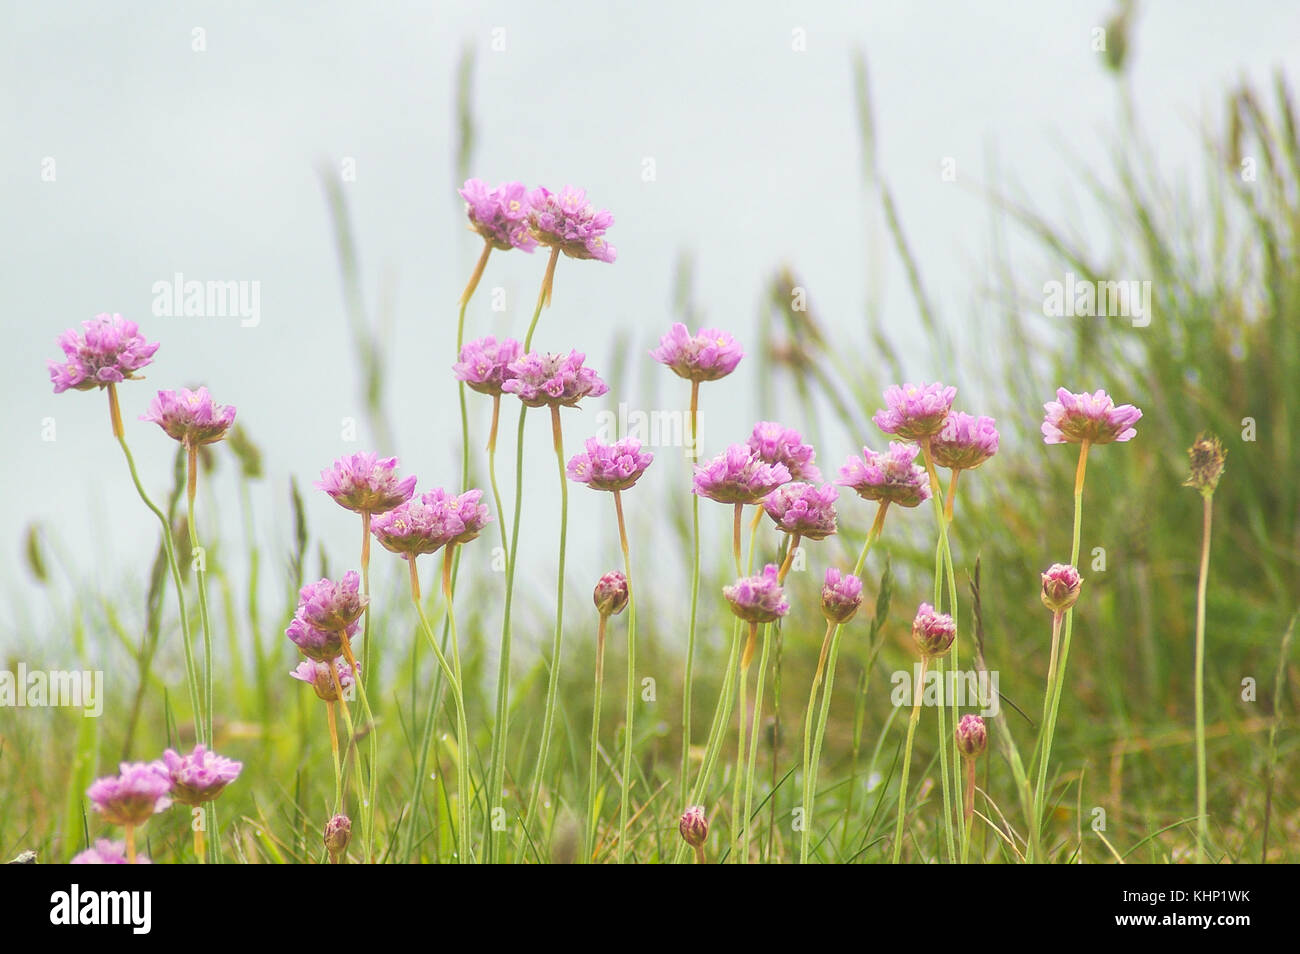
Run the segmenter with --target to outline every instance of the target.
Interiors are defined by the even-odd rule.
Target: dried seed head
[[[1190,474],[1183,485],[1195,488],[1203,495],[1208,496],[1213,494],[1224,470],[1226,451],[1217,437],[1204,433],[1199,435],[1193,445],[1188,449]]]

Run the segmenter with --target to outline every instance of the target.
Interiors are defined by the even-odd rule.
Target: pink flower
[[[466,202],[466,212],[472,228],[497,250],[508,250],[515,248],[531,253],[538,244],[527,229],[527,220],[530,209],[526,186],[518,182],[501,183],[496,189],[489,189],[481,179],[470,178],[458,192]]]
[[[729,333],[716,328],[703,328],[693,336],[684,324],[675,322],[661,339],[659,347],[651,351],[650,355],[657,361],[668,366],[680,377],[697,382],[718,380],[732,373],[744,355],[741,348]]]
[[[774,564],[768,564],[761,575],[740,578],[734,584],[723,587],[723,593],[736,616],[745,621],[753,623],[772,622],[788,614],[790,606],[784,598],[782,587],[777,581],[778,567]]]
[[[1142,416],[1142,412],[1133,405],[1116,405],[1103,389],[1091,394],[1085,392],[1076,394],[1059,387],[1056,401],[1046,403],[1044,407],[1046,414],[1041,430],[1046,444],[1079,443],[1086,440],[1093,444],[1103,444],[1113,442],[1125,442],[1137,435],[1133,426]]]
[[[106,839],[98,839],[93,847],[76,855],[71,859],[70,864],[129,864],[126,854],[125,843],[120,841],[116,842]],[[136,864],[151,864],[150,859],[137,854]]]
[[[482,490],[472,490],[460,495],[451,494],[440,487],[373,519],[372,531],[377,540],[388,550],[408,558],[433,553],[445,546],[463,544],[475,539],[490,520],[487,507],[478,503]]]
[[[953,412],[948,417],[939,433],[931,439],[931,448],[936,465],[955,470],[968,470],[978,468],[998,451],[999,435],[993,418],[984,416],[978,417],[962,412]]]
[[[215,443],[223,438],[235,419],[236,411],[234,407],[215,404],[205,386],[193,391],[187,389],[158,391],[145,414],[140,416],[139,420],[157,423],[168,436],[188,446]]]
[[[641,451],[641,443],[636,438],[625,438],[612,445],[606,445],[591,437],[585,442],[586,451],[573,456],[568,463],[567,472],[570,479],[576,482],[586,484],[593,490],[619,491],[628,489],[635,485],[653,460],[653,454]]]
[[[620,615],[628,604],[629,597],[628,580],[623,572],[615,570],[602,575],[593,591],[593,601],[601,616]]]
[[[914,619],[912,633],[915,642],[922,655],[932,659],[947,656],[956,637],[956,626],[951,616],[947,614],[937,613],[929,603],[921,603]]]
[[[529,194],[530,210],[528,221],[530,231],[540,244],[558,248],[570,257],[578,259],[594,259],[609,263],[615,262],[616,249],[606,241],[605,232],[614,221],[611,213],[606,210],[597,210],[588,201],[584,190],[566,186],[558,195],[540,186]]]
[[[149,763],[120,763],[120,775],[100,778],[89,787],[87,794],[94,808],[111,824],[126,826],[142,825],[155,813],[165,810],[172,803],[169,794],[172,787],[171,777],[162,762]]]
[[[399,480],[396,474],[398,462],[396,457],[380,459],[373,453],[357,453],[337,459],[330,470],[322,471],[321,478],[314,486],[330,495],[335,501],[348,510],[360,513],[380,514],[389,511],[410,499],[416,485],[416,476],[410,476]]]
[[[914,462],[920,448],[914,445],[891,442],[887,452],[878,453],[864,447],[862,457],[850,457],[840,471],[840,476],[836,483],[854,490],[865,499],[898,504],[905,507],[915,507],[931,497],[925,470]]]
[[[1063,613],[1076,603],[1081,589],[1082,579],[1078,571],[1074,566],[1057,563],[1041,574],[1041,598],[1044,605],[1054,613]]]
[[[839,493],[833,484],[825,484],[819,487],[809,483],[795,482],[780,486],[764,499],[763,506],[779,530],[811,540],[820,540],[836,532],[836,511],[834,505]]]
[[[508,337],[499,342],[491,335],[467,343],[461,349],[458,362],[453,367],[453,373],[457,379],[466,383],[472,389],[483,394],[500,395],[503,391],[503,383],[511,375],[507,367],[520,357],[522,345]]]
[[[356,571],[347,571],[341,581],[337,582],[326,579],[304,585],[300,590],[297,611],[298,615],[315,627],[328,630],[342,630],[359,619],[370,600],[360,592],[360,577]]]
[[[757,456],[767,463],[784,465],[790,473],[792,480],[813,483],[821,481],[822,476],[815,464],[815,453],[812,447],[803,443],[800,433],[775,422],[758,422],[747,442]]]
[[[585,355],[575,350],[566,355],[529,352],[508,366],[509,377],[503,382],[502,391],[517,395],[527,407],[556,406],[576,407],[582,398],[602,396],[608,392],[608,387],[592,369],[584,367]]]
[[[985,750],[987,743],[987,728],[983,719],[977,715],[971,714],[965,714],[961,719],[956,727],[955,734],[957,745],[963,756],[967,758],[978,758]]]
[[[822,612],[829,622],[842,624],[851,620],[861,606],[863,585],[861,579],[851,574],[842,574],[840,570],[831,566],[826,573],[820,601]]]
[[[63,362],[49,361],[48,366],[55,393],[60,393],[68,389],[89,390],[133,378],[136,372],[151,363],[159,344],[149,342],[139,333],[137,324],[124,319],[121,315],[104,313],[82,323],[83,331],[67,330],[56,339],[65,356]]]
[[[884,393],[887,408],[876,412],[873,419],[883,432],[896,436],[905,441],[917,440],[937,434],[942,428],[956,394],[956,388],[937,383],[917,385],[908,383],[902,386],[890,386]]]
[[[242,763],[219,756],[199,744],[195,747],[190,755],[182,756],[173,749],[167,749],[163,755],[163,763],[172,783],[171,793],[175,801],[192,806],[199,805],[217,798],[228,784],[237,778],[242,768]]]
[[[696,467],[693,484],[695,494],[723,503],[738,504],[756,504],[778,487],[790,480],[790,473],[783,464],[766,464],[744,444],[733,444],[721,455],[704,465]]]
[[[289,673],[291,677],[311,685],[319,699],[328,702],[337,701],[338,696],[330,670],[330,662],[308,659],[300,662],[298,666]],[[334,658],[333,663],[340,687],[345,693],[354,681],[353,673],[343,656]]]
[[[298,615],[295,615],[286,629],[285,633],[304,655],[313,660],[328,662],[338,657],[342,652],[342,636],[345,632],[350,640],[360,627],[355,622],[344,630],[324,629],[313,625]]]

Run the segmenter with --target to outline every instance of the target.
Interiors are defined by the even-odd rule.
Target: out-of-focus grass
[[[1195,814],[1191,671],[1199,497],[1182,486],[1186,448],[1202,429],[1219,433],[1230,451],[1219,491],[1209,596],[1207,687],[1212,858],[1296,861],[1300,819],[1294,660],[1282,636],[1300,601],[1300,437],[1300,149],[1290,92],[1280,76],[1267,97],[1244,86],[1228,95],[1225,128],[1207,133],[1205,194],[1189,198],[1165,186],[1125,99],[1111,188],[1082,175],[1114,229],[1104,256],[1020,204],[995,194],[999,228],[1020,228],[1038,240],[1038,262],[998,261],[998,287],[979,315],[938,315],[924,292],[924,264],[907,245],[904,216],[878,163],[865,64],[855,64],[865,190],[879,200],[886,231],[877,246],[902,258],[933,356],[932,376],[987,395],[987,404],[961,408],[998,417],[1002,452],[962,482],[952,545],[963,592],[977,578],[983,654],[1000,676],[1006,722],[1028,759],[1045,677],[1050,625],[1038,598],[1038,571],[1068,555],[1073,453],[1041,444],[1041,406],[1057,388],[1105,389],[1144,410],[1136,441],[1095,450],[1087,477],[1081,566],[1085,580],[1056,744],[1049,836],[1056,860],[1187,860]],[[45,861],[64,860],[105,831],[81,797],[92,775],[193,739],[177,659],[175,608],[157,561],[147,581],[122,569],[105,594],[63,585],[62,543],[34,529],[25,543],[32,571],[46,583],[57,623],[40,638],[93,668],[141,673],[157,647],[153,681],[112,680],[102,721],[58,710],[0,710],[0,857],[34,847]],[[296,659],[282,632],[301,581],[353,562],[318,547],[296,486],[285,500],[291,524],[279,552],[259,553],[252,533],[210,543],[214,623],[226,645],[217,682],[217,750],[245,762],[244,774],[220,802],[231,858],[252,862],[318,862],[334,784],[322,705],[286,675]],[[887,858],[903,721],[889,702],[889,674],[913,664],[907,630],[915,603],[928,597],[934,556],[929,513],[893,520],[868,567],[868,604],[846,634],[823,765],[816,856],[863,863]],[[822,444],[834,432],[877,447],[885,441],[869,421],[883,387],[904,373],[873,303],[851,347],[806,288],[807,310],[794,308],[795,268],[774,269],[758,323],[756,419],[775,416]],[[449,859],[457,793],[450,713],[440,706],[420,805],[409,803],[436,670],[401,591],[375,593],[374,637],[383,659],[370,697],[382,734],[376,840],[382,860]],[[668,614],[642,613],[639,670],[657,674],[657,700],[637,720],[632,857],[658,861],[676,850],[679,643]],[[594,618],[570,614],[545,830],[528,839],[508,820],[513,859],[571,860],[584,800]],[[768,721],[757,801],[762,857],[788,861],[798,798],[798,727],[822,632],[803,611],[784,625],[777,659],[779,717]],[[460,592],[473,777],[482,778],[489,739],[500,580],[464,576]],[[1080,280],[1150,279],[1155,319],[1143,329],[1118,319],[1044,318],[1039,290],[1069,270]],[[515,812],[532,764],[546,680],[540,662],[522,659],[514,683],[505,805]],[[928,711],[918,738],[908,858],[938,858],[941,837],[934,723]],[[356,286],[352,240],[339,243],[373,431],[383,435],[381,335],[366,324]],[[708,725],[731,621],[721,601],[702,599],[695,721]],[[611,692],[603,718],[601,859],[614,851],[622,700]],[[1023,834],[1025,825],[997,742],[980,768],[980,813]],[[809,567],[851,560],[866,528],[868,508],[847,497],[839,505],[844,533],[809,549]],[[205,458],[207,467],[238,466],[242,522],[254,526],[248,487],[263,478],[255,444],[245,433]],[[144,851],[159,860],[189,859],[188,816],[167,814],[146,826]],[[711,858],[726,857],[732,751],[726,748],[713,790]],[[962,360],[947,329],[976,320],[997,348],[997,362]],[[1014,861],[1008,840],[978,823],[973,857]],[[697,325],[688,258],[680,263],[674,317]],[[689,553],[689,502],[680,494],[660,509]],[[791,604],[814,607],[820,571],[791,574]],[[472,110],[458,93],[459,168],[470,168]],[[252,575],[233,579],[217,552],[243,547]],[[732,574],[727,558],[706,566],[702,593],[714,593]],[[519,594],[518,619],[546,619],[551,608]],[[617,617],[606,658],[607,675],[623,669]],[[609,377],[617,392],[629,371],[618,362]],[[332,197],[337,227],[346,234],[346,210]],[[765,529],[759,543],[770,556],[775,537]]]

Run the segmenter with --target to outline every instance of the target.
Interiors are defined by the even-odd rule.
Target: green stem
[[[434,653],[445,678],[452,691],[456,714],[458,736],[456,743],[460,793],[459,797],[462,802],[462,816],[457,828],[458,862],[462,864],[470,863],[469,832],[463,821],[471,794],[468,778],[468,736],[460,734],[466,731],[462,687],[453,670],[439,646],[421,602],[419,579],[414,557],[407,557],[412,601],[417,611],[424,634]],[[452,602],[448,601],[447,613],[452,614]],[[450,618],[454,633],[454,613]],[[427,748],[429,741],[427,737],[422,744]],[[413,807],[413,811],[418,811],[418,805]]]
[[[534,772],[529,801],[525,817],[525,828],[530,831],[536,813],[545,774],[558,695],[562,642],[568,498],[568,483],[565,470],[559,405],[551,405],[551,417],[554,449],[557,462],[561,494],[561,521],[557,570],[556,616],[539,752]]]
[[[748,670],[749,656],[757,636],[758,623],[750,622],[748,626],[748,636],[745,650],[740,664],[737,711],[737,735],[738,739],[733,784],[731,841],[734,860],[736,850],[739,846],[742,826],[744,825],[743,784],[746,762],[746,730]]]
[[[456,709],[458,742],[457,746],[460,777],[458,804],[460,820],[459,829],[465,833],[462,863],[472,862],[470,835],[471,829],[471,806],[474,800],[471,769],[474,760],[472,756],[472,741],[468,731],[463,692],[464,682],[460,659],[454,604],[454,594],[452,578],[453,560],[457,548],[456,544],[450,544],[444,552],[442,587],[450,633],[452,653],[452,669],[458,696]]]
[[[690,760],[693,672],[698,605],[701,576],[701,543],[699,509],[700,496],[692,492],[693,557],[691,575],[691,599],[683,687],[682,743],[680,781],[680,803],[685,809],[688,795]],[[692,465],[698,458],[698,405],[699,381],[692,381],[691,390],[687,459]]]
[[[923,655],[914,693],[913,707],[909,722],[905,746],[898,799],[898,809],[891,863],[898,864],[901,856],[903,833],[906,812],[907,794],[915,731],[919,720],[928,657]]]
[[[1203,536],[1197,594],[1194,691],[1197,775],[1197,827],[1196,864],[1202,864],[1205,860],[1205,848],[1208,836],[1207,793],[1208,786],[1205,733],[1204,678],[1206,607],[1212,525],[1212,492],[1203,495]]]
[[[593,711],[589,758],[588,781],[588,792],[585,840],[584,863],[591,863],[594,859],[597,827],[596,800],[598,773],[598,747],[603,681],[603,664],[608,615],[602,611],[599,615],[593,697]]]
[[[1042,743],[1039,747],[1038,782],[1033,803],[1031,825],[1032,836],[1029,845],[1029,861],[1040,860],[1042,852],[1041,843],[1042,812],[1045,803],[1047,770],[1049,765],[1071,641],[1073,612],[1072,606],[1066,611],[1064,619],[1064,632],[1056,677],[1051,688],[1052,699],[1047,721],[1042,728]],[[1083,492],[1086,474],[1086,465],[1090,442],[1085,440],[1080,443],[1080,453],[1077,467],[1074,497],[1074,514],[1070,565],[1077,568],[1080,547]]]
[[[762,646],[757,673],[757,681],[751,727],[747,767],[745,772],[744,809],[742,820],[744,827],[744,840],[739,863],[748,864],[751,854],[752,832],[752,800],[757,760],[758,740],[760,732],[765,676],[767,669],[773,624],[769,623],[764,626]]]
[[[204,676],[205,734],[202,740],[209,750],[213,750],[214,722],[213,687],[213,640],[206,591],[206,553],[200,541],[195,518],[195,502],[197,486],[197,445],[187,441],[185,445],[187,454],[187,515],[189,535],[192,548],[192,566],[195,572],[199,599],[200,617],[204,639]],[[211,861],[221,863],[220,834],[216,827],[215,806],[209,803],[204,808],[212,837],[208,842]]]
[[[623,863],[626,858],[626,846],[629,836],[628,827],[629,799],[634,741],[634,709],[636,697],[635,660],[636,608],[628,540],[620,491],[614,490],[614,498],[628,590],[627,682],[626,689],[624,752],[620,804],[620,822],[618,840],[618,863]]]
[[[125,438],[115,384],[108,384],[108,391],[112,429],[126,459],[132,480],[137,493],[148,508],[156,517],[161,525],[164,550],[177,598],[185,659],[187,682],[196,729],[196,738],[205,738],[204,713],[200,699],[200,683],[194,656],[192,631],[187,610],[171,526],[166,516],[150,499],[139,478],[134,460]]]
[[[805,771],[803,793],[803,810],[800,852],[800,863],[805,864],[809,862],[816,793],[816,784],[834,684],[834,678],[844,623],[834,625],[830,633],[830,640],[825,669],[825,685],[823,689],[816,731],[812,739],[811,757],[808,761],[809,768]],[[881,501],[875,518],[852,574],[860,578],[867,557],[882,531],[889,501]],[[815,697],[817,679],[809,702]]]
[[[521,404],[517,433],[515,471],[515,494],[509,550],[506,567],[506,584],[495,710],[496,720],[493,734],[488,805],[491,810],[493,800],[503,797],[504,775],[507,752],[509,707],[510,655],[512,640],[512,608],[522,506],[524,439],[527,406]],[[528,352],[543,308],[547,303],[559,252],[558,248],[552,250],[533,314],[522,347]],[[495,860],[495,833],[491,829],[489,809],[485,840],[488,861]],[[494,464],[495,448],[493,444],[489,453],[490,466]]]
[[[348,661],[353,667],[353,678],[361,699],[368,726],[368,743],[370,755],[369,784],[362,808],[362,822],[364,831],[365,851],[364,857],[369,862],[374,862],[374,830],[373,821],[377,788],[378,748],[378,735],[376,722],[368,700],[366,682],[377,677],[374,668],[375,658],[371,648],[369,599],[370,595],[369,567],[370,555],[370,534],[371,514],[365,511],[362,515],[363,538],[361,556],[362,591],[366,602],[366,608],[363,612],[363,664],[358,672],[354,657]],[[344,642],[347,647],[347,638],[345,633]]]
[[[950,861],[956,863],[958,856],[954,834],[955,796],[961,785],[955,777],[950,778],[949,761],[955,774],[959,770],[960,757],[956,749],[955,737],[948,733],[947,727],[950,715],[954,728],[957,720],[955,698],[950,701],[944,691],[943,673],[946,663],[941,661],[936,664],[940,677],[940,694],[938,718],[940,762],[944,811],[944,833]],[[947,581],[948,589],[947,611],[956,626],[958,622],[958,604],[951,551],[947,531],[948,520],[942,491],[934,461],[930,437],[924,437],[919,440],[929,480],[931,497],[939,533],[938,545],[941,552],[941,561],[936,561],[935,590],[935,607],[937,612],[943,608],[940,596],[943,583]],[[958,638],[953,641],[951,651],[951,666],[954,673],[959,672],[959,658],[960,642]],[[946,578],[940,575],[940,566],[947,566]]]

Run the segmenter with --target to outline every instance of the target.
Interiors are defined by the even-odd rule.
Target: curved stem
[[[456,710],[458,743],[459,783],[460,790],[458,800],[461,831],[465,832],[463,863],[469,863],[473,860],[470,853],[471,807],[474,797],[471,769],[473,763],[471,738],[469,734],[463,696],[464,683],[460,659],[454,605],[454,596],[452,580],[453,559],[458,545],[450,544],[444,551],[442,591],[446,605],[447,618],[450,628],[450,639],[452,651],[452,670],[458,696]]]
[[[556,615],[539,752],[533,775],[530,798],[525,816],[525,828],[530,829],[535,816],[545,774],[558,695],[562,642],[568,498],[568,483],[565,471],[559,405],[550,405],[554,448],[557,461],[561,494],[561,521],[557,567]]]
[[[204,711],[201,703],[200,682],[194,655],[192,631],[187,609],[172,530],[166,515],[152,502],[141,483],[133,457],[125,439],[115,384],[109,384],[107,388],[109,397],[111,422],[114,435],[126,459],[133,484],[140,498],[158,520],[161,526],[164,551],[177,598],[186,669],[187,683],[196,729],[196,737],[200,739],[206,738],[206,730],[204,726]]]
[[[693,554],[691,574],[691,598],[683,686],[682,743],[680,779],[680,804],[685,808],[688,794],[690,761],[693,673],[698,605],[701,576],[701,545],[699,511],[699,495],[692,493],[692,514]],[[699,457],[698,436],[698,407],[699,381],[691,381],[687,459],[693,468],[693,462]]]
[[[801,834],[800,863],[809,863],[816,791],[816,781],[819,771],[821,754],[833,691],[835,671],[844,624],[836,624],[831,632],[828,654],[825,661],[825,685],[823,689],[816,731],[812,740],[812,751],[809,770],[805,772],[803,799],[803,830]],[[876,516],[852,574],[860,577],[867,557],[883,530],[884,521],[889,505],[889,501],[881,501]]]
[[[459,735],[465,723],[462,689],[455,673],[438,644],[422,604],[416,563],[414,557],[407,557],[412,601],[417,611],[424,634],[433,651],[445,678],[452,691]],[[467,750],[468,740],[465,736],[456,740],[459,777],[458,781],[461,788],[460,798],[464,803],[470,796],[467,768],[469,760]],[[469,832],[463,824],[457,824],[458,863],[470,863]],[[426,748],[429,741],[426,737],[423,744]],[[451,613],[451,603],[448,601],[448,612]],[[346,717],[347,710],[345,705],[344,712]]]
[[[626,689],[624,751],[620,804],[620,822],[618,842],[618,862],[623,863],[626,858],[626,845],[629,837],[628,820],[630,797],[632,758],[634,743],[634,709],[636,697],[635,664],[636,609],[629,546],[622,504],[621,491],[613,491],[628,592],[627,681]]]
[[[914,694],[912,713],[910,717],[906,739],[898,800],[898,809],[891,863],[898,864],[901,856],[902,840],[906,811],[907,793],[915,731],[918,724],[928,657],[923,656],[921,662]]]

